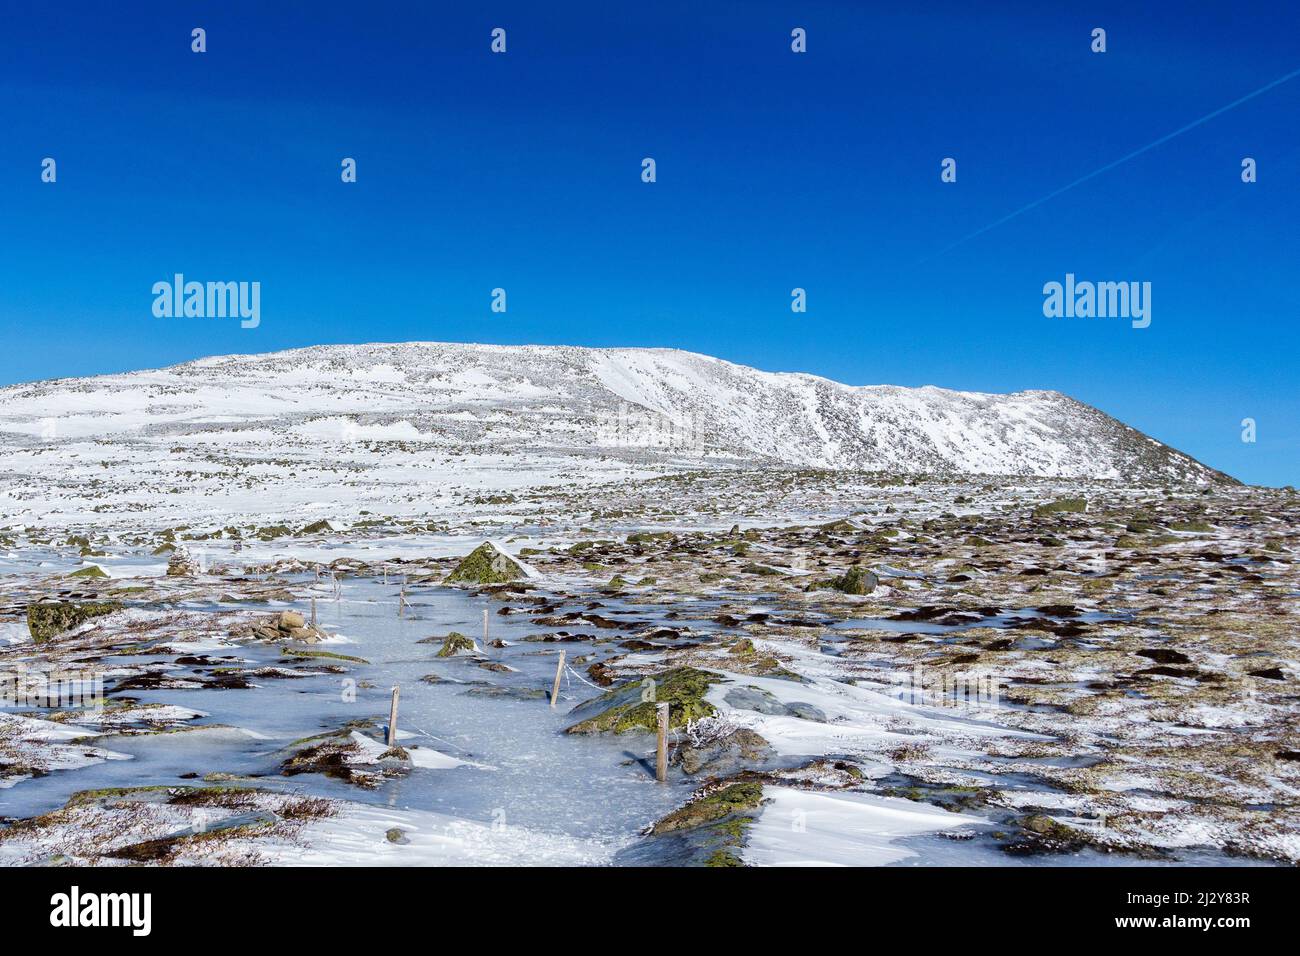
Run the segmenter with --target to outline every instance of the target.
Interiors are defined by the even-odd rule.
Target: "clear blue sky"
[[[1300,67],[1300,13],[1294,5],[1244,2],[1178,5],[1028,3],[978,15],[973,4],[765,3],[437,3],[81,2],[5,5],[0,46],[0,383],[151,367],[216,353],[265,351],[319,343],[419,340],[677,346],[772,370],[806,370],[851,383],[931,384],[977,390],[1059,389],[1249,482],[1300,484],[1300,215],[1300,77],[1288,81],[947,251],[955,241]],[[243,331],[236,320],[154,318],[150,287],[178,271],[193,279],[261,281],[262,325]],[[1044,318],[1041,286],[1070,272],[1084,279],[1152,282],[1152,326],[1138,331],[1122,320]],[[509,312],[490,313],[490,289],[507,288]],[[940,183],[940,159],[958,159],[958,183]],[[807,288],[808,313],[790,312],[790,289]],[[508,53],[489,53],[489,32],[507,29]],[[358,183],[340,182],[342,157],[357,158]],[[1259,182],[1240,182],[1242,157],[1258,160]],[[790,52],[792,27],[808,30],[808,53]],[[658,183],[640,182],[642,157],[657,159]],[[44,156],[58,160],[58,183],[39,181]],[[194,26],[207,29],[208,53],[189,51]],[[1108,52],[1090,52],[1090,30],[1106,28]],[[1240,421],[1255,418],[1259,441],[1242,443]]]

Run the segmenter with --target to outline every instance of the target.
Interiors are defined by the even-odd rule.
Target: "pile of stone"
[[[201,573],[201,569],[188,553],[182,549],[174,549],[169,559],[166,574],[172,577],[192,577]]]
[[[283,611],[261,618],[252,628],[252,632],[255,637],[268,641],[291,640],[303,643],[317,643],[325,639],[327,635],[316,627],[306,622],[302,614],[294,611]]]

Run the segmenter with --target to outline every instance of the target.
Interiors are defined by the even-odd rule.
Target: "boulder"
[[[739,728],[721,737],[698,744],[686,742],[676,750],[677,760],[685,774],[694,775],[704,773],[720,776],[730,775],[754,765],[763,763],[776,755],[767,740],[754,731],[747,728]]]
[[[455,656],[459,654],[474,654],[480,652],[472,639],[461,633],[454,631],[448,634],[436,656],[445,658]]]
[[[259,639],[269,641],[290,640],[301,643],[317,643],[325,639],[326,634],[307,622],[301,613],[287,610],[261,617],[252,627],[252,634]]]
[[[692,800],[655,823],[650,832],[658,835],[679,830],[695,828],[721,820],[737,813],[756,812],[763,800],[762,783],[748,781],[729,784],[697,794]]]
[[[669,703],[669,727],[683,727],[690,722],[711,716],[717,711],[704,698],[711,685],[724,680],[720,675],[687,667],[677,667],[645,679],[632,681],[576,708],[573,713],[585,717],[565,730],[572,734],[590,734],[606,732],[623,733],[636,731],[651,732],[657,730],[657,704]]]
[[[827,722],[827,716],[821,709],[810,703],[799,701],[783,702],[770,692],[751,686],[738,686],[728,690],[724,698],[730,706],[771,716],[781,716],[794,717],[822,723]]]
[[[175,550],[169,559],[166,574],[170,576],[193,576],[198,573],[198,569],[191,559],[188,553],[183,550]]]
[[[27,609],[28,626],[34,642],[43,643],[58,635],[69,631],[95,617],[106,615],[122,609],[123,605],[118,601],[80,603],[66,602],[47,602],[30,604]]]
[[[808,590],[821,589],[829,589],[852,595],[869,595],[879,586],[878,576],[873,572],[860,566],[854,565],[844,575],[819,582],[810,586]]]
[[[1058,500],[1040,505],[1034,508],[1033,516],[1037,518],[1046,517],[1059,513],[1084,513],[1087,509],[1087,501],[1083,498],[1068,498]]]
[[[522,566],[513,558],[503,552],[490,542],[485,542],[461,561],[446,579],[445,583],[495,584],[524,579],[527,575]]]
[[[67,575],[70,577],[82,577],[105,578],[110,577],[99,565],[91,564]]]

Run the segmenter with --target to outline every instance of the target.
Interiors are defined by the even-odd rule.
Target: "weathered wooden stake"
[[[656,767],[656,779],[660,782],[667,782],[667,738],[669,722],[669,703],[657,703],[658,733]]]
[[[404,577],[399,593],[399,612],[398,610],[399,617],[404,617],[404,609],[407,603],[405,596],[405,579]]]
[[[560,687],[561,679],[565,663],[566,653],[564,650],[560,650],[556,673],[551,696],[550,706],[554,709],[557,705],[558,695]]]
[[[312,596],[311,603],[311,625],[314,629],[317,624],[317,615],[316,598]]]
[[[484,648],[486,649],[488,645],[489,635],[489,613],[488,609],[484,608],[483,613],[483,640]]]
[[[392,747],[396,746],[397,742],[397,724],[400,690],[400,685],[393,687],[392,694],[387,735],[387,746]]]

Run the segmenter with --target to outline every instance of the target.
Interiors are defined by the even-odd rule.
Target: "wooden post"
[[[669,722],[669,703],[657,703],[658,734],[657,739],[656,778],[660,782],[667,782],[667,738]]]
[[[317,624],[317,615],[316,598],[312,596],[311,603],[311,625],[314,629]]]
[[[400,685],[393,686],[387,735],[387,746],[391,748],[397,745],[397,724],[400,690]]]
[[[565,663],[566,654],[565,650],[560,650],[556,673],[554,681],[550,704],[553,710],[557,705],[558,695],[560,687],[561,679]]]
[[[399,592],[399,609],[398,611],[399,617],[404,617],[404,609],[406,605],[405,590],[406,583],[404,576]]]
[[[489,612],[487,608],[484,608],[483,613],[483,638],[484,650],[487,650],[489,638]]]

